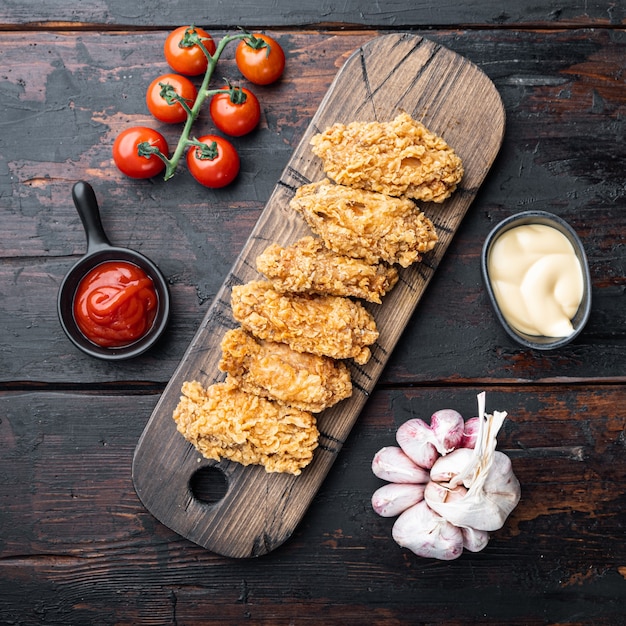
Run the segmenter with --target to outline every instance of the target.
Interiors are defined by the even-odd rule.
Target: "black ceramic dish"
[[[538,211],[526,211],[509,217],[499,223],[489,234],[483,246],[481,258],[481,270],[486,289],[497,317],[499,321],[509,336],[522,345],[529,348],[541,350],[549,350],[561,347],[569,343],[579,335],[588,320],[591,308],[591,282],[587,259],[583,246],[577,234],[570,225],[561,218],[548,212]],[[529,224],[539,224],[553,227],[563,234],[571,243],[582,268],[583,276],[583,295],[581,303],[572,321],[574,332],[566,337],[560,338],[530,335],[520,331],[510,325],[503,315],[497,302],[490,279],[488,269],[490,252],[493,244],[498,237],[514,227]]]
[[[154,345],[165,329],[169,320],[170,306],[170,297],[166,280],[155,264],[142,254],[129,249],[112,246],[105,233],[101,221],[99,209],[93,188],[86,182],[78,181],[72,189],[73,200],[82,222],[87,236],[87,252],[70,270],[64,279],[59,290],[57,305],[60,322],[65,332],[74,345],[87,354],[100,359],[109,360],[119,360],[133,358],[143,353]],[[134,264],[143,270],[152,280],[158,296],[158,310],[151,328],[145,335],[133,343],[119,348],[110,348],[98,346],[85,337],[78,328],[73,313],[74,296],[81,279],[91,270],[105,261],[126,261]]]

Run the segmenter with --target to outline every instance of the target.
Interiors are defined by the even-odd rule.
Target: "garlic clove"
[[[417,417],[402,424],[398,429],[396,433],[396,438],[397,442],[405,453],[417,464],[423,468],[430,469],[439,456],[436,446],[436,440],[432,429],[427,423]]]
[[[410,507],[423,500],[425,484],[410,484],[390,483],[381,487],[375,491],[372,497],[372,507],[377,514],[383,517],[395,517]]]
[[[442,409],[432,414],[430,425],[434,435],[437,449],[442,456],[459,447],[463,436],[464,426],[464,421],[462,415],[453,409]]]
[[[429,479],[429,475],[428,471],[417,465],[405,454],[401,448],[393,446],[389,446],[383,448],[376,453],[372,462],[372,471],[374,475],[383,480],[394,483],[426,483]]]
[[[464,548],[472,552],[479,552],[485,548],[490,538],[489,533],[485,531],[481,531],[471,528],[462,528],[463,542]]]
[[[463,485],[452,486],[448,483],[435,482],[431,480],[426,485],[424,493],[424,499],[426,499],[430,502],[440,502],[442,503],[458,501],[465,497],[467,490]]]
[[[461,440],[460,447],[467,448],[474,448],[476,443],[480,426],[480,420],[477,416],[472,418],[468,419],[465,423],[463,435]]]
[[[458,448],[447,455],[439,458],[430,470],[430,480],[441,483],[460,483],[468,467],[472,462],[474,458],[474,451],[469,448]]]
[[[397,519],[392,528],[392,537],[400,545],[423,557],[444,560],[452,560],[458,558],[463,552],[463,535],[461,529],[451,524],[430,508],[425,501],[421,501],[403,512]]]

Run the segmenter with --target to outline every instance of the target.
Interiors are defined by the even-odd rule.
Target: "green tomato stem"
[[[166,83],[159,83],[161,90],[159,95],[166,101],[168,105],[172,105],[178,103],[185,111],[187,115],[191,114],[191,110],[187,101],[180,95],[176,91],[172,86]]]
[[[221,39],[216,48],[215,54],[211,55],[202,43],[198,44],[206,55],[208,63],[206,71],[195,101],[193,105],[187,112],[187,118],[174,152],[170,158],[163,158],[166,165],[164,180],[168,180],[173,177],[180,161],[186,149],[192,145],[197,145],[197,141],[190,139],[191,131],[193,125],[199,114],[206,99],[223,90],[209,90],[208,88],[216,66],[218,61],[227,45],[233,41],[249,38],[251,34],[243,32],[239,34],[229,35]]]

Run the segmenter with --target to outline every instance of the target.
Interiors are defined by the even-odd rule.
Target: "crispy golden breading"
[[[339,359],[352,358],[359,364],[367,363],[371,355],[369,347],[379,338],[375,320],[362,304],[343,297],[295,294],[284,294],[274,290],[269,281],[254,281],[233,288],[231,301],[233,316],[245,329],[261,339],[287,344],[297,352],[307,352]]]
[[[267,472],[283,472],[297,475],[312,460],[319,436],[315,418],[311,413],[288,407],[244,391],[229,383],[217,383],[205,388],[196,381],[182,383],[182,395],[173,415],[178,431],[207,458],[216,460],[227,459],[245,465],[255,464],[264,466]]]
[[[391,290],[398,280],[398,272],[396,268],[383,263],[370,264],[360,259],[351,258],[328,249],[320,239],[308,236],[285,248],[273,243],[257,258],[257,270],[270,280],[276,291],[354,297],[381,304],[381,297]]]
[[[392,122],[353,122],[347,125],[337,123],[311,139],[312,151],[323,160],[324,171],[335,183],[382,193],[392,196],[406,196],[423,201],[442,202],[454,192],[464,173],[461,160],[442,138],[429,131],[424,125],[411,118],[407,113],[401,113]]]
[[[325,246],[341,255],[362,259],[371,264],[382,261],[407,267],[421,258],[421,254],[432,249],[438,240],[434,225],[409,198],[395,198],[379,193],[351,188],[343,185],[337,185],[327,180],[300,186],[290,203],[291,207],[301,214],[311,229],[323,239]]]
[[[220,370],[228,373],[230,379],[243,390],[301,410],[317,413],[350,396],[352,392],[352,386],[349,370],[342,361],[337,361],[328,357],[294,351],[287,344],[258,340],[242,328],[227,331],[221,343],[222,358],[219,364]]]

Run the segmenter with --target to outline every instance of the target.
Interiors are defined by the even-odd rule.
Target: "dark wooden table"
[[[362,1],[293,3],[284,1],[225,3],[97,0],[85,3],[25,1],[0,5],[0,624],[8,624],[514,624],[624,624],[626,594],[626,201],[624,170],[626,151],[626,16],[623,2],[517,2],[514,7],[466,1],[442,5],[396,0],[381,6]],[[503,147],[337,461],[293,536],[279,548],[257,559],[226,559],[195,545],[156,521],[136,496],[131,475],[133,452],[147,421],[338,69],[354,50],[377,35],[394,31],[418,33],[470,59],[490,77],[503,98],[508,122]],[[154,125],[144,106],[145,87],[166,69],[161,44],[172,27],[193,22],[208,28],[217,39],[239,27],[266,29],[278,38],[287,53],[287,70],[280,84],[257,89],[264,110],[260,129],[238,141],[243,167],[236,184],[219,191],[204,190],[182,170],[171,180],[133,181],[122,176],[111,162],[111,146],[117,134],[128,125]],[[410,417],[428,417],[437,408],[454,407],[469,417],[479,391],[487,391],[488,406],[509,412],[498,446],[509,453],[522,487],[521,503],[484,551],[447,562],[426,560],[398,547],[390,537],[392,520],[378,517],[369,506],[372,493],[381,483],[369,470],[375,451],[394,442],[395,428]],[[487,232],[505,216],[531,207],[563,216],[579,233],[588,255],[593,285],[593,313],[585,330],[571,345],[550,353],[517,347],[497,324],[480,278],[479,256]],[[56,315],[56,294],[64,275],[85,250],[85,236],[71,199],[71,185],[82,178],[95,186],[109,239],[142,252],[159,264],[172,286],[173,313],[169,331],[157,348],[133,361],[110,364],[80,354],[65,338]],[[236,74],[231,50],[222,61],[224,75]]]

